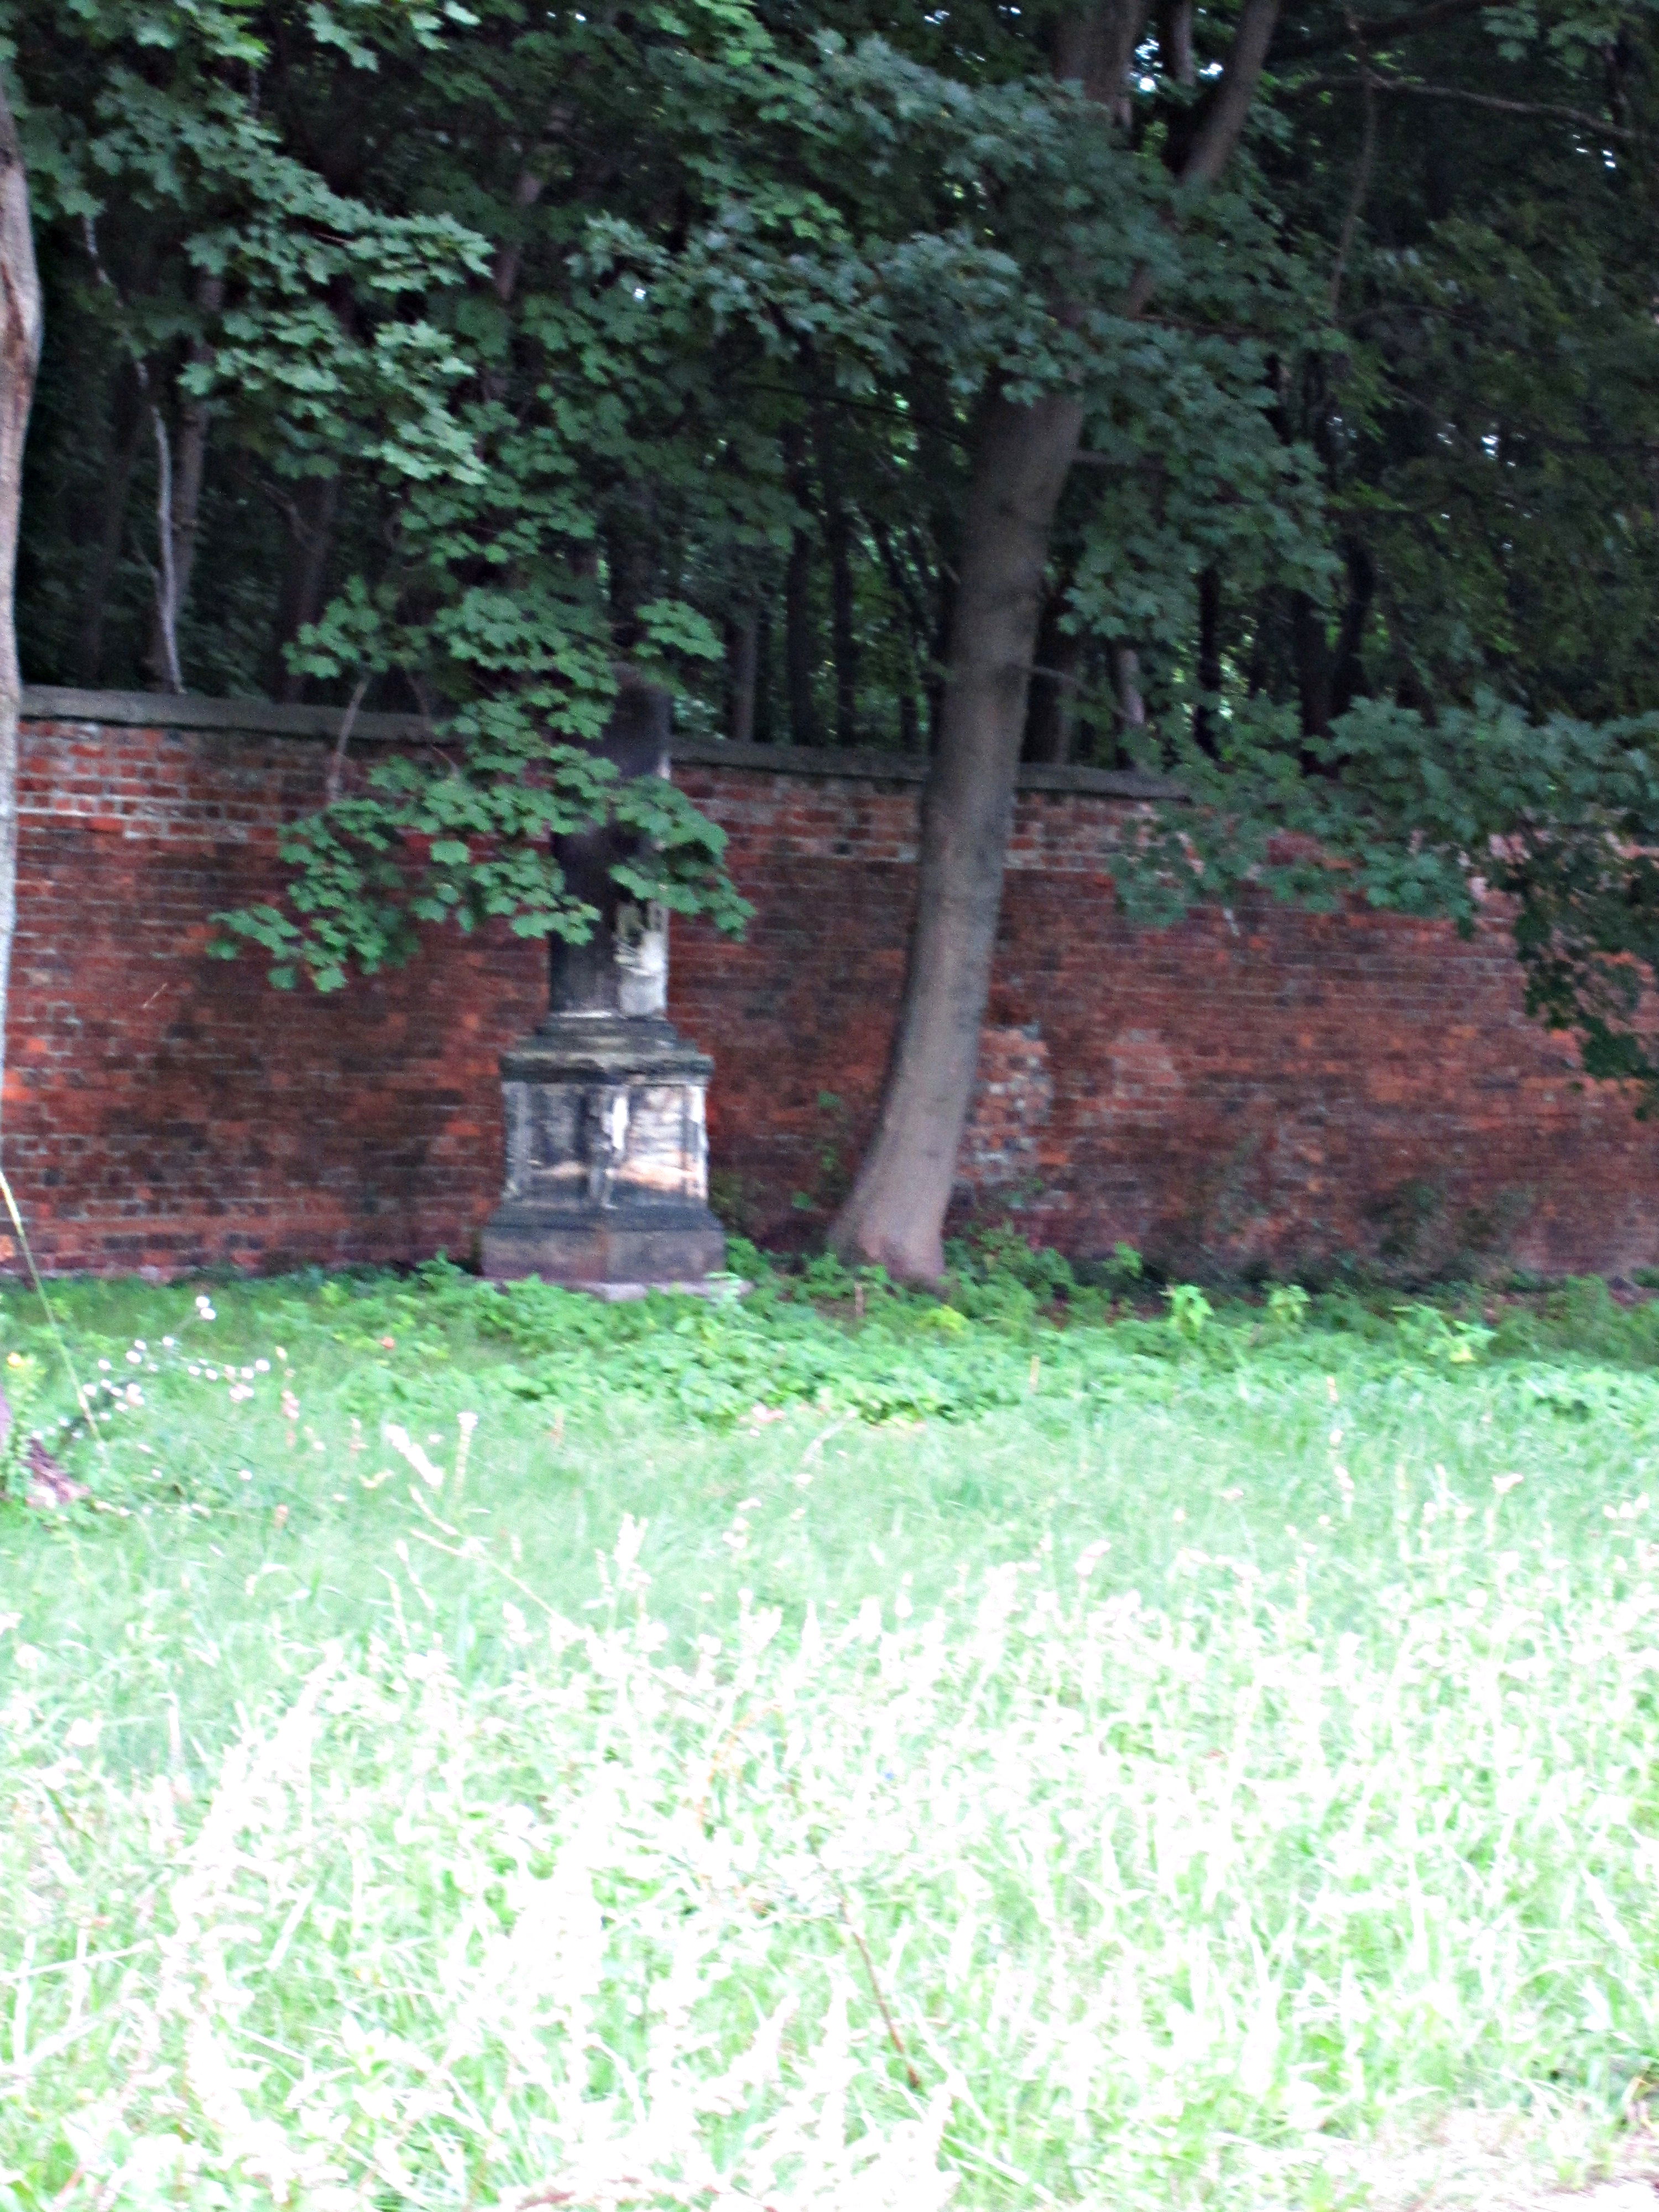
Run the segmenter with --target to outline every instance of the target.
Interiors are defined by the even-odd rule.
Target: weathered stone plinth
[[[536,1274],[549,1281],[623,1294],[634,1286],[695,1287],[725,1265],[725,1235],[707,1205],[707,1151],[704,1103],[712,1061],[687,1043],[662,1015],[551,1014],[538,1031],[502,1056],[507,1124],[507,1176],[502,1204],[485,1229],[483,1273],[499,1279]]]
[[[598,916],[591,937],[581,945],[553,942],[550,1013],[538,1029],[501,1057],[507,1168],[502,1203],[483,1231],[483,1270],[495,1279],[531,1276],[617,1297],[651,1288],[699,1289],[725,1265],[725,1236],[708,1207],[704,1103],[713,1062],[679,1036],[666,1018],[667,924],[662,911],[643,907],[618,887],[611,870],[638,850],[623,832],[611,829],[560,840],[556,850],[567,882]],[[625,776],[667,773],[668,700],[659,690],[625,683],[603,750]]]

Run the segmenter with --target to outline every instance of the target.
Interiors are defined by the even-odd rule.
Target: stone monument
[[[570,889],[599,914],[591,938],[578,945],[551,939],[550,1012],[538,1028],[501,1056],[506,1121],[506,1182],[501,1203],[483,1230],[483,1272],[496,1280],[529,1276],[613,1297],[638,1296],[649,1288],[700,1289],[725,1263],[725,1235],[708,1206],[705,1098],[713,1062],[679,1036],[666,1017],[667,915],[641,904],[611,878],[611,866],[634,848],[634,833],[610,827],[557,841],[555,850]],[[669,771],[670,700],[659,689],[625,679],[601,749],[625,778]]]

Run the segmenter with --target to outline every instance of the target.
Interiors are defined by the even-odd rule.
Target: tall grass
[[[82,1461],[98,1505],[0,1522],[0,2202],[20,2207],[623,2205],[844,2212],[939,2207],[1337,2205],[1387,2188],[1375,2143],[1427,2139],[1447,2111],[1514,2112],[1541,2149],[1592,2161],[1659,2060],[1659,1549],[1646,1536],[1659,1419],[1645,1323],[1581,1292],[1499,1320],[1354,1307],[1052,1328],[994,1285],[959,1325],[870,1287],[862,1327],[769,1291],[757,1307],[629,1316],[434,1276],[422,1285],[276,1286],[70,1296],[76,1353],[125,1406]],[[43,1349],[13,1309],[19,1358]]]

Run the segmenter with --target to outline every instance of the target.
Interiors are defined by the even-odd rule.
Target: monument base
[[[703,1107],[710,1061],[686,1042],[660,1014],[557,1013],[502,1057],[507,1170],[502,1202],[483,1230],[482,1271],[494,1280],[530,1277],[610,1297],[642,1296],[647,1288],[696,1289],[725,1267],[725,1233],[707,1204],[707,1150]]]
[[[510,1200],[501,1206],[485,1227],[483,1246],[483,1273],[493,1280],[538,1276],[547,1282],[613,1295],[643,1295],[646,1287],[688,1289],[725,1267],[724,1231],[706,1206],[652,1209],[647,1219],[630,1208],[599,1206],[574,1210]]]

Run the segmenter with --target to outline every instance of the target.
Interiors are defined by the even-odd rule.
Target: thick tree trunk
[[[917,903],[906,983],[879,1130],[834,1229],[834,1244],[844,1257],[881,1265],[898,1280],[937,1281],[944,1271],[943,1225],[973,1084],[998,914],[1048,549],[1054,516],[1081,435],[1083,404],[1070,394],[1054,394],[1028,408],[994,399],[981,423],[965,521],[939,746],[924,802]]]
[[[9,106],[0,86],[0,1097],[3,1097],[6,1020],[16,895],[18,743],[21,684],[15,625],[15,580],[21,520],[22,459],[42,337],[42,300],[33,244],[27,179]]]
[[[981,415],[963,534],[939,738],[923,804],[916,905],[904,986],[877,1132],[830,1237],[843,1259],[879,1264],[901,1281],[937,1283],[944,1271],[943,1229],[975,1074],[1050,538],[1057,507],[1082,434],[1082,399],[1061,392],[1025,408],[995,397]],[[1220,174],[1248,120],[1280,0],[1244,0],[1227,64],[1199,121],[1180,172],[1182,183],[1206,187]],[[1111,110],[1117,100],[1116,57],[1133,54],[1146,11],[1138,0],[1092,13],[1086,40],[1060,40],[1056,65]],[[1125,312],[1142,313],[1152,288],[1145,270],[1131,282]]]

